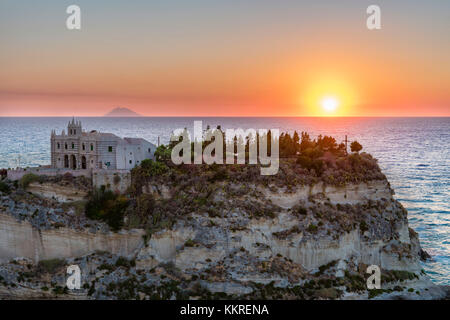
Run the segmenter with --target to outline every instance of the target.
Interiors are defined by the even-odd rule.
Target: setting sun
[[[328,112],[332,112],[336,110],[339,105],[339,101],[334,97],[326,97],[321,100],[321,104],[324,110]]]
[[[302,96],[301,99],[301,103],[309,116],[348,116],[353,114],[358,104],[359,100],[356,94],[356,89],[354,83],[349,79],[347,79],[341,75],[336,74],[334,75],[323,75],[311,77],[308,79],[308,83],[300,90]]]

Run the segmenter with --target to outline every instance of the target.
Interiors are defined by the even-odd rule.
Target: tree
[[[302,132],[301,135],[300,151],[302,152],[309,148],[313,147],[313,144],[309,135],[307,132]]]
[[[296,132],[298,131],[294,131],[293,138],[295,153],[298,151],[299,151],[300,147],[300,138],[298,133]]]
[[[355,140],[355,141],[352,142],[350,146],[351,151],[353,152],[360,153],[358,152],[362,150],[362,148],[363,148],[361,144]]]

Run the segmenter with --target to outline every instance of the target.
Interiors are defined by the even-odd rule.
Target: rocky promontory
[[[66,200],[68,185],[82,190],[87,186],[75,178],[61,177],[34,183],[47,185],[42,188],[4,180],[0,200],[0,298],[127,299],[446,299],[447,289],[433,284],[421,267],[421,260],[428,256],[421,248],[417,233],[408,226],[407,211],[394,197],[394,192],[372,156],[365,154],[330,153],[316,158],[286,157],[281,159],[279,173],[274,176],[260,176],[258,166],[240,165],[174,165],[167,161],[167,150],[160,148],[156,161],[146,161],[132,171],[132,182],[126,194],[115,194],[104,188],[97,190],[87,187],[85,200],[64,201],[57,197],[49,198],[49,184],[66,184]],[[80,266],[83,286],[78,290],[68,290],[65,286],[67,265]],[[381,269],[381,289],[367,290],[367,268],[372,264]],[[321,158],[321,165],[313,164]]]

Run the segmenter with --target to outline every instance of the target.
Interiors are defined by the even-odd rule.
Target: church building
[[[64,129],[59,136],[53,129],[51,136],[51,166],[54,168],[63,168],[75,170],[80,169],[131,169],[138,165],[145,159],[153,159],[156,146],[153,144],[141,138],[122,138],[110,133],[102,133],[95,130],[88,132],[82,130],[81,122],[72,119],[67,128],[67,134]]]

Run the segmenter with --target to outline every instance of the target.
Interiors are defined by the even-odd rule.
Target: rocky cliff
[[[384,176],[343,184],[329,184],[318,179],[306,183],[302,180],[288,186],[268,180],[261,182],[234,178],[218,179],[207,175],[207,180],[180,186],[169,179],[152,178],[141,182],[133,209],[125,217],[124,229],[115,234],[106,227],[87,227],[99,222],[84,221],[82,227],[52,226],[41,228],[29,217],[22,217],[10,212],[20,204],[11,205],[11,195],[2,197],[4,205],[0,207],[0,287],[0,297],[12,299],[18,297],[128,299],[212,298],[325,299],[360,299],[375,298],[442,299],[446,297],[446,289],[433,284],[421,268],[420,259],[427,256],[420,247],[418,235],[408,227],[407,212],[393,197],[394,193]],[[65,289],[65,265],[76,264],[81,266],[83,288],[70,292]],[[381,290],[366,290],[367,268],[370,264],[378,266],[382,272]],[[145,199],[150,199],[151,215],[145,218],[146,223],[137,223]],[[143,229],[132,229],[139,224]]]

